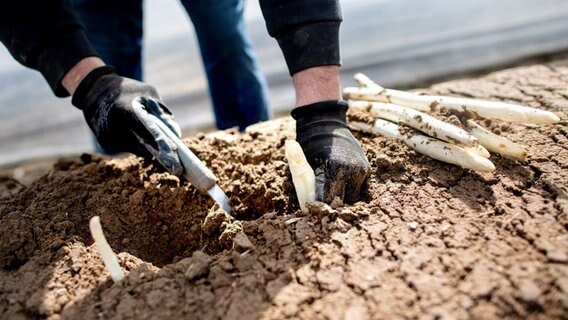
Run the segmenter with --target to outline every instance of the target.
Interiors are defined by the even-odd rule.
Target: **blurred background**
[[[342,0],[344,19],[341,30],[342,66],[342,81],[344,86],[353,84],[352,75],[357,72],[364,72],[383,86],[407,88],[426,85],[437,80],[465,76],[523,63],[529,59],[544,60],[554,55],[568,53],[568,0],[470,0],[466,1],[444,0]],[[69,99],[56,99],[39,73],[25,68],[15,62],[4,47],[0,46],[0,167],[41,158],[50,158],[93,150],[88,128],[84,122],[81,112],[72,106]],[[172,108],[185,135],[201,130],[213,130],[213,118],[205,80],[191,23],[177,0],[145,0],[145,80],[159,89],[165,102]],[[268,36],[257,0],[247,0],[246,16],[249,31],[270,87],[271,101],[277,115],[283,115],[294,106],[294,93],[284,61],[275,40]]]

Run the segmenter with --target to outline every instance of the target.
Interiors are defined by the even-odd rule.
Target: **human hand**
[[[492,171],[496,168],[489,159],[490,151],[515,160],[524,161],[528,155],[527,151],[521,146],[488,130],[475,122],[476,118],[496,119],[504,121],[538,124],[550,124],[557,123],[561,120],[553,113],[529,107],[505,103],[471,99],[424,95],[383,88],[362,74],[356,74],[355,78],[360,88],[349,87],[344,89],[344,98],[353,100],[349,103],[351,107],[368,109],[378,118],[372,126],[367,124],[354,122],[351,126],[364,131],[376,133],[403,141],[408,147],[438,160],[458,165],[464,168],[480,171]],[[456,125],[436,119],[424,112],[440,111],[443,107],[454,115]],[[399,130],[399,124],[413,128],[420,132],[405,130],[404,132]]]
[[[316,176],[316,200],[330,203],[336,196],[346,202],[351,203],[359,200],[361,188],[370,172],[370,166],[366,157],[359,144],[347,127],[346,120],[347,102],[333,100],[329,101],[319,102],[296,108],[292,111],[292,116],[296,121],[296,139],[302,148],[305,155]]]
[[[178,155],[176,146],[150,118],[150,114],[156,116],[179,136],[181,135],[179,127],[175,121],[172,113],[160,100],[159,95],[154,87],[134,80],[118,76],[112,68],[104,66],[93,70],[82,80],[73,95],[72,103],[83,111],[85,119],[102,147],[109,152],[130,152],[143,157],[154,156],[165,169],[174,174],[179,175],[184,171]]]

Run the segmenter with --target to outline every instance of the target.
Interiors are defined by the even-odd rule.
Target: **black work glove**
[[[330,203],[336,196],[348,203],[352,203],[358,200],[360,196],[361,188],[370,172],[370,165],[358,142],[347,127],[346,120],[346,113],[348,106],[345,101],[333,101],[320,102],[296,108],[290,113],[296,121],[296,139],[301,146],[308,161],[315,172],[316,178],[316,200]]]
[[[120,152],[130,152],[143,157],[149,157],[153,156],[170,172],[177,175],[181,174],[183,170],[174,142],[170,140],[150,118],[150,113],[164,122],[173,132],[180,136],[180,130],[174,119],[172,112],[160,101],[160,97],[155,88],[147,84],[130,79],[121,77],[115,73],[112,67],[104,66],[93,70],[81,81],[72,98],[72,104],[82,110],[86,120],[102,148],[111,153]]]

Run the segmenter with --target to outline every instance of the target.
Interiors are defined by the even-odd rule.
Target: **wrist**
[[[312,104],[318,102],[332,100],[342,100],[339,72],[339,66],[320,66],[303,70],[293,75],[293,79],[296,95],[296,106],[302,106]]]
[[[331,134],[338,129],[347,129],[346,113],[349,105],[344,101],[331,100],[329,101],[324,101],[304,106],[298,107],[292,110],[291,115],[296,121],[296,140],[301,144],[303,148],[307,148],[315,152],[310,146],[305,145],[305,141],[310,141],[316,139],[313,137],[320,135]]]
[[[98,67],[91,70],[88,74],[84,75],[81,81],[76,88],[72,97],[72,104],[80,109],[89,104],[88,102],[90,94],[97,81],[104,76],[110,75],[114,75],[117,77],[114,67],[104,65]],[[109,84],[115,81],[104,81]]]
[[[97,68],[106,65],[100,58],[96,57],[88,57],[81,60],[66,73],[61,82],[62,86],[73,96],[77,88],[84,78],[92,71]]]
[[[322,101],[298,107],[292,110],[291,114],[292,118],[293,118],[299,122],[301,122],[315,118],[335,118],[344,122],[346,121],[346,113],[348,109],[348,105],[347,102],[340,100],[330,100],[326,101]]]

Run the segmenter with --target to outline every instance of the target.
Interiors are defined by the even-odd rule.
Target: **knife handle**
[[[158,118],[155,116],[150,114],[149,116],[168,137],[171,140],[175,143],[178,149],[177,152],[182,164],[184,168],[184,172],[183,174],[191,184],[203,194],[207,194],[207,191],[216,185],[217,180],[212,171],[207,168],[203,162],[186,146],[176,134],[172,132],[170,128]]]

